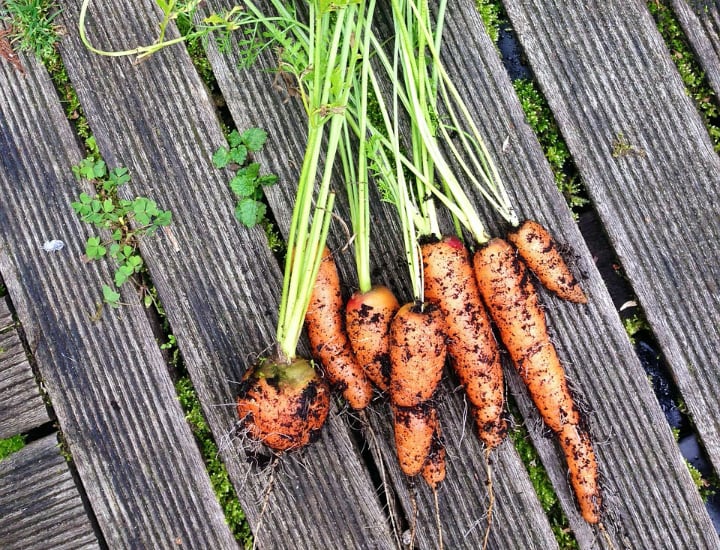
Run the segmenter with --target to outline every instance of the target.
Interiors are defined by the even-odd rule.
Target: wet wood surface
[[[321,440],[300,455],[288,456],[273,474],[248,462],[240,441],[229,437],[234,425],[233,400],[241,374],[273,341],[282,272],[260,229],[244,230],[234,219],[228,174],[212,167],[211,155],[225,140],[212,102],[183,47],[168,49],[139,64],[89,54],[72,30],[61,41],[61,54],[107,165],[128,167],[133,178],[123,196],[147,196],[174,213],[170,231],[143,240],[140,248],[223,459],[261,548],[398,548],[415,512],[412,496],[417,496],[418,548],[438,547],[433,493],[408,481],[396,466],[388,406],[379,396],[365,418],[352,418],[339,401]],[[0,59],[0,83],[7,92],[0,99],[0,270],[32,350],[101,534],[111,547],[139,544],[235,547],[212,492],[148,320],[135,293],[123,292],[124,307],[103,310],[100,322],[91,320],[110,266],[81,261],[87,231],[68,206],[81,189],[69,170],[81,155],[44,68],[24,57],[25,77]],[[646,313],[710,455],[716,457],[717,406],[718,292],[718,159],[644,5],[637,3],[577,3],[507,0],[506,9],[556,117],[611,242]],[[579,307],[542,294],[554,340],[584,409],[597,449],[605,494],[605,534],[588,526],[578,514],[557,445],[547,435],[517,375],[507,366],[509,392],[549,474],[580,548],[718,547],[720,542],[592,257],[561,195],[497,52],[470,0],[461,0],[449,6],[444,61],[469,104],[521,214],[544,222],[573,252],[590,304]],[[236,127],[265,127],[270,138],[258,161],[281,179],[267,197],[281,231],[286,232],[304,143],[304,114],[267,71],[276,64],[271,52],[252,71],[237,70],[235,52],[219,53],[211,41],[207,53]],[[448,478],[437,495],[445,547],[481,547],[488,499],[483,451],[472,432],[463,397],[450,380],[442,389],[441,415],[449,453]],[[524,466],[509,440],[493,454],[495,501],[491,548],[550,548],[557,545]],[[102,48],[119,48],[152,40],[157,13],[151,1],[92,6],[87,33]],[[379,237],[372,259],[376,281],[392,286],[404,300],[410,299],[393,211],[374,197]],[[350,251],[340,251],[348,235],[334,222],[331,243],[337,253],[347,294],[356,286]],[[64,25],[73,30],[80,2],[62,1]],[[493,234],[507,230],[475,196]],[[42,243],[57,237],[67,244],[60,252],[44,252]],[[207,11],[230,5],[211,0]],[[338,214],[348,213],[341,199]]]

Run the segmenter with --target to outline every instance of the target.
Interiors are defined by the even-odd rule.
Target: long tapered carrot
[[[468,251],[459,238],[453,236],[434,242],[422,244],[425,299],[437,304],[443,313],[450,361],[464,388],[471,404],[479,436],[488,448],[494,448],[502,442],[507,432],[507,423],[503,416],[504,400],[503,376],[499,349],[492,331],[491,323],[480,296]]]
[[[372,397],[372,386],[354,355],[345,332],[342,298],[339,275],[331,252],[326,247],[305,317],[306,326],[312,354],[319,359],[332,385],[341,390],[344,397],[352,408],[358,410],[364,409],[369,403]]]
[[[570,477],[583,517],[590,523],[598,523],[600,515],[601,498],[596,466],[586,467],[595,464],[590,438],[582,424],[580,414],[571,394],[558,354],[548,335],[546,320],[533,282],[525,265],[510,244],[501,239],[494,239],[474,254],[474,266],[480,292],[499,331],[500,336],[544,421],[557,436],[570,471]]]
[[[574,275],[560,252],[557,243],[547,229],[535,220],[524,220],[519,227],[508,233],[507,238],[517,249],[522,258],[544,287],[566,300],[577,303],[587,303],[587,298]]]
[[[380,390],[385,391],[389,390],[390,377],[390,339],[389,334],[391,321],[400,307],[397,299],[390,289],[384,286],[374,286],[370,291],[363,293],[354,293],[346,304],[346,324],[348,337],[358,362],[364,369],[367,376]]]

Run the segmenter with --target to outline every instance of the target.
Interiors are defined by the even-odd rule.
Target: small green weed
[[[629,142],[622,132],[618,132],[612,143],[612,148],[611,153],[614,158],[631,157],[645,157],[646,155],[644,150],[633,145]]]
[[[43,60],[55,54],[55,44],[58,39],[58,26],[53,23],[60,11],[54,2],[46,0],[5,0],[4,6],[0,11],[0,18],[10,26],[8,37],[11,42],[18,51],[29,52],[33,53],[38,59]]]
[[[94,260],[109,256],[117,262],[118,267],[114,275],[115,287],[120,287],[143,269],[143,261],[137,250],[140,236],[153,234],[160,227],[169,225],[172,220],[171,212],[161,210],[154,201],[144,197],[138,197],[132,200],[122,199],[118,196],[117,190],[131,180],[127,168],[119,167],[108,172],[105,162],[91,155],[72,168],[74,174],[78,180],[88,180],[94,184],[97,192],[93,197],[84,192],[79,195],[79,200],[71,204],[72,208],[84,221],[110,233],[109,240],[96,236],[87,239],[85,253],[89,260]],[[104,302],[114,307],[120,305],[120,294],[108,285],[103,285]]]
[[[249,162],[251,154],[261,150],[267,138],[267,134],[264,130],[257,128],[251,128],[241,133],[234,129],[228,136],[229,148],[221,147],[215,152],[212,159],[214,166],[220,169],[227,167],[235,170],[235,175],[229,183],[231,189],[238,199],[235,214],[238,220],[245,226],[250,228],[266,220],[266,204],[262,201],[263,197],[262,187],[275,184],[278,180],[277,174],[260,175],[260,164],[256,162]]]
[[[25,445],[24,437],[21,435],[17,435],[4,439],[0,439],[0,460],[1,460],[18,451],[24,447]]]
[[[188,377],[182,377],[176,384],[179,401],[185,412],[186,418],[199,445],[214,490],[224,511],[227,522],[236,539],[246,548],[253,548],[252,535],[244,513],[241,508],[226,468],[219,458],[219,451],[213,440],[211,432],[202,413],[199,400],[190,380]]]

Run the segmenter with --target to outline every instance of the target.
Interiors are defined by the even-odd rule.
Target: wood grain
[[[67,464],[61,453],[56,435],[50,435],[31,443],[0,462],[0,538],[4,549],[11,550],[33,548],[92,549],[100,547]]]

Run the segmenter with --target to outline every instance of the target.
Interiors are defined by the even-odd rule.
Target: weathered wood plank
[[[665,529],[679,529],[686,536],[698,536],[685,523],[702,526],[700,539],[710,524],[650,388],[586,246],[554,184],[553,178],[535,137],[527,125],[506,73],[470,2],[460,2],[449,6],[448,30],[445,41],[447,64],[489,138],[493,154],[500,162],[502,175],[513,187],[512,192],[523,213],[544,220],[577,253],[579,270],[586,274],[584,284],[592,298],[591,305],[583,309],[547,298],[549,317],[564,361],[582,399],[593,410],[590,419],[606,481],[607,521],[615,544],[662,545],[666,540]],[[289,128],[279,133],[286,139],[303,118],[282,106],[267,91],[272,89],[272,76],[263,75],[262,69],[273,69],[273,59],[266,59],[261,69],[238,76],[233,63],[211,51],[211,61],[237,125],[263,125],[270,128]],[[544,436],[537,416],[516,376],[510,376],[510,382],[537,445],[550,472],[581,546],[591,547],[608,543],[584,523],[577,512],[567,487],[566,470],[554,443]],[[284,140],[279,148],[263,152],[263,161],[283,169],[288,149],[298,151],[298,146]],[[288,200],[287,191],[270,189],[269,194],[282,222]],[[398,254],[386,232],[377,243],[385,257],[394,258]],[[641,519],[647,515],[658,516],[656,529],[648,530]],[[462,460],[463,454],[452,456],[448,479],[458,475],[452,461]],[[627,441],[636,441],[639,432],[653,435],[641,437],[642,445],[628,449]],[[495,484],[502,483],[501,475],[508,475],[507,470],[495,473]],[[468,472],[478,467],[464,465],[456,469]],[[647,493],[638,494],[637,486],[649,487]],[[454,509],[453,519],[465,520]],[[642,463],[648,469],[637,471],[637,463]],[[502,231],[495,222],[492,229]],[[715,540],[711,533],[706,540]]]
[[[682,27],[687,38],[698,58],[701,66],[711,86],[719,97],[720,95],[720,3],[716,0],[672,0],[671,5]]]
[[[225,143],[214,109],[183,47],[166,50],[135,66],[130,59],[109,59],[88,53],[73,31],[62,42],[62,54],[100,148],[109,165],[126,165],[135,178],[126,193],[147,194],[174,213],[173,239],[148,239],[140,246],[215,437],[222,442],[222,454],[261,547],[327,548],[385,548],[393,545],[386,518],[372,482],[343,419],[335,412],[322,438],[305,453],[285,458],[266,503],[264,497],[268,476],[249,465],[244,454],[226,441],[237,418],[231,405],[242,373],[256,356],[267,351],[273,343],[281,280],[280,268],[267,247],[262,229],[246,230],[233,218],[234,205],[227,186],[228,174],[215,171],[210,160],[215,149]],[[119,47],[153,41],[157,18],[154,2],[124,2],[93,6],[88,22],[88,36],[101,47]],[[72,30],[80,2],[62,2],[64,22]]]
[[[50,435],[31,443],[0,462],[0,540],[4,549],[52,548],[61,549],[99,548],[98,541],[68,467],[61,454],[56,435]]]
[[[124,292],[122,309],[104,311],[101,320],[93,321],[102,283],[113,279],[109,265],[83,262],[84,245],[91,230],[76,217],[69,205],[80,191],[70,169],[82,156],[50,79],[34,59],[21,58],[27,74],[21,76],[6,63],[0,63],[0,152],[0,268],[60,425],[106,542],[112,547],[176,548],[179,543],[189,547],[232,548],[236,546],[212,489],[195,441],[176,398],[174,387],[139,298],[132,292]],[[57,253],[44,252],[41,244],[52,237],[62,239],[66,246]]]
[[[241,129],[258,126],[270,132],[270,143],[257,157],[263,166],[279,174],[283,184],[265,190],[282,232],[287,233],[294,199],[294,182],[298,179],[303,152],[306,118],[299,103],[286,96],[287,92],[276,85],[277,80],[272,73],[277,61],[271,52],[261,57],[252,69],[244,71],[237,70],[237,48],[235,44],[231,53],[220,53],[212,46],[207,53],[236,126]],[[439,509],[444,543],[451,548],[482,547],[486,527],[487,494],[484,452],[473,431],[472,419],[466,417],[466,402],[449,380],[441,391],[441,421],[449,455],[447,478],[439,492]],[[496,498],[490,544],[494,548],[551,548],[557,544],[520,460],[511,443],[506,443],[493,454],[493,473]],[[386,489],[400,496],[406,523],[415,515],[409,492],[416,491],[418,500],[417,543],[420,548],[433,548],[438,546],[433,496],[421,480],[413,489],[397,466],[389,408],[378,401],[373,406],[366,432],[367,440],[379,466],[387,474]],[[411,297],[396,214],[391,206],[380,202],[379,197],[373,195],[373,233],[376,237],[371,251],[374,282],[389,285],[403,301]],[[347,290],[357,286],[357,279],[351,251],[335,253]],[[340,250],[349,238],[339,224],[334,224],[330,238],[333,249]],[[348,220],[348,207],[340,187],[345,184],[338,178],[336,210],[343,219]],[[231,2],[209,1],[207,10],[220,10],[231,6]]]
[[[0,298],[0,332],[4,331],[14,325],[14,321],[12,317],[12,313],[9,308],[6,296],[5,297]]]
[[[23,433],[41,425],[50,420],[31,367],[25,356],[25,351],[16,330],[12,329],[12,318],[8,308],[6,298],[0,298],[0,327],[11,327],[5,332],[0,332],[0,439]]]
[[[720,347],[718,286],[719,274],[717,186],[720,163],[649,13],[641,2],[544,2],[509,0],[503,2],[519,39],[555,115],[603,224],[640,301],[716,468],[719,457],[716,351]],[[620,386],[619,376],[631,375],[629,384],[644,384],[639,368],[626,369],[628,346],[602,348],[593,343],[593,354],[574,358],[573,376],[594,409],[599,441],[608,438],[608,444],[599,446],[601,455],[607,456],[605,468],[625,524],[641,525],[641,517],[652,515],[656,521],[651,533],[644,528],[630,527],[635,545],[647,546],[647,536],[670,545],[692,542],[699,547],[717,547],[717,534],[701,512],[670,437],[654,402],[638,406],[634,392]],[[611,325],[575,324],[596,339],[598,327],[609,331]],[[651,429],[650,433],[634,419],[643,415]],[[634,496],[640,486],[653,488],[639,498]],[[666,497],[671,487],[680,494],[676,497]],[[625,443],[633,447],[625,452],[619,447]]]

